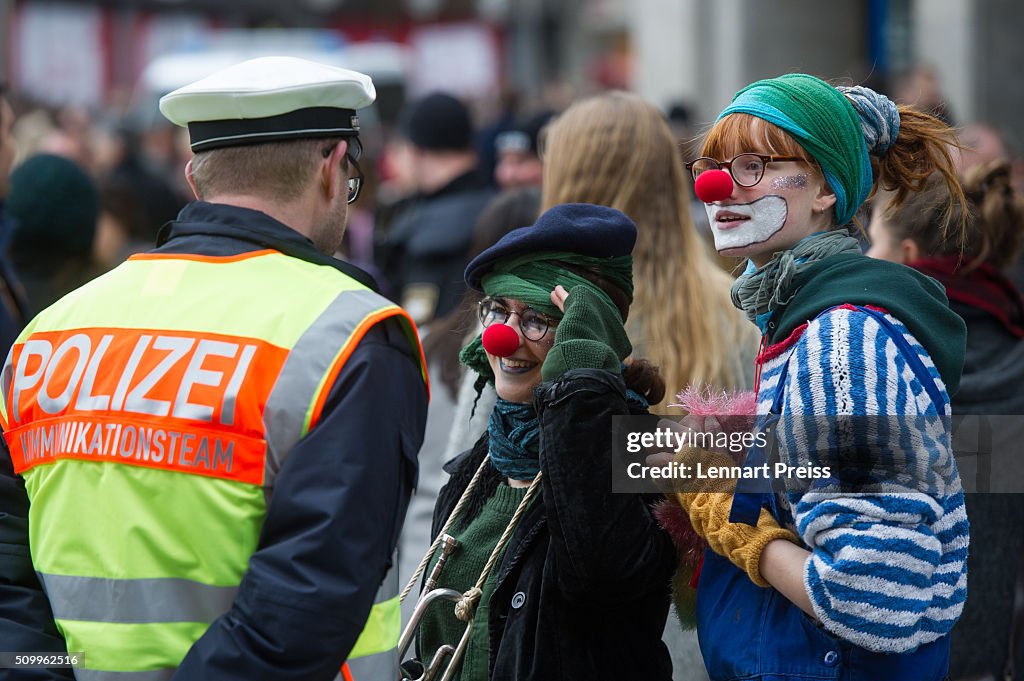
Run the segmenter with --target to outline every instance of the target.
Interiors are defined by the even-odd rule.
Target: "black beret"
[[[598,258],[604,258],[631,255],[637,236],[637,228],[631,219],[617,209],[591,204],[575,203],[557,205],[542,214],[533,225],[519,228],[508,233],[473,259],[466,268],[465,281],[470,288],[482,292],[481,280],[499,260],[531,253],[550,252],[568,252]]]

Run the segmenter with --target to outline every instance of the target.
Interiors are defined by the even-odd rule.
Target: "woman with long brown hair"
[[[544,167],[542,210],[561,203],[584,202],[614,207],[627,215],[638,225],[638,239],[633,255],[636,285],[629,334],[638,353],[659,366],[670,396],[650,409],[662,412],[675,394],[689,385],[714,385],[721,388],[750,388],[757,335],[729,299],[730,278],[713,261],[691,218],[689,190],[675,140],[661,111],[641,97],[625,92],[608,92],[574,103],[548,127],[543,151]]]

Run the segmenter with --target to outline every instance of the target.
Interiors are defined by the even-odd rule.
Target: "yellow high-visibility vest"
[[[16,341],[3,370],[0,421],[16,472],[22,476],[31,502],[29,522],[32,558],[70,651],[86,651],[85,668],[75,670],[78,679],[101,679],[105,672],[119,672],[118,679],[146,681],[168,678],[208,625],[230,607],[257,541],[277,473],[296,443],[316,425],[335,378],[368,328],[387,318],[399,319],[426,376],[415,327],[401,309],[336,269],[266,250],[228,257],[147,254],[135,257],[59,301],[35,318]],[[351,666],[393,663],[400,627],[397,588],[388,577],[349,660]]]

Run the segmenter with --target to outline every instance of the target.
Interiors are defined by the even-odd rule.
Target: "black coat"
[[[392,299],[412,311],[417,312],[406,298],[414,285],[436,289],[437,299],[432,309],[424,310],[424,320],[443,316],[456,307],[466,289],[463,275],[477,219],[486,205],[496,194],[475,171],[460,176],[434,193],[414,198],[402,205],[395,215],[386,239],[377,249],[379,265],[389,285]]]
[[[669,604],[669,580],[676,564],[675,551],[667,534],[658,526],[649,509],[656,497],[611,492],[611,416],[646,413],[627,401],[622,377],[596,369],[576,369],[540,386],[534,394],[541,427],[540,466],[544,476],[540,503],[534,503],[522,518],[509,541],[489,605],[490,677],[493,681],[525,681],[577,679],[667,681],[672,675],[670,656],[661,639]],[[445,465],[452,476],[437,498],[432,535],[436,536],[486,453],[486,435],[474,448]],[[480,491],[463,512],[477,511],[494,487],[482,479]]]

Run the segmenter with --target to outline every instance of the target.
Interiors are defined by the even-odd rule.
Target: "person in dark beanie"
[[[495,171],[495,179],[502,189],[521,187],[540,187],[542,182],[543,164],[540,155],[540,142],[542,133],[547,125],[557,114],[551,110],[545,110],[533,114],[513,129],[500,133],[495,140],[495,145],[498,161]]]
[[[11,186],[7,207],[14,221],[10,251],[15,268],[25,285],[31,308],[37,313],[93,277],[92,248],[99,211],[99,194],[94,182],[76,163],[61,156],[40,154],[26,160],[11,174]]]
[[[590,204],[562,204],[549,209],[531,226],[513,230],[472,260],[465,272],[467,286],[486,295],[477,307],[484,332],[462,349],[461,361],[495,387],[498,398],[485,431],[473,448],[445,465],[452,478],[438,495],[431,535],[450,534],[458,544],[437,574],[437,586],[466,594],[455,610],[442,606],[426,609],[419,631],[418,652],[428,666],[443,645],[458,643],[468,614],[473,621],[458,677],[463,681],[537,681],[557,678],[670,680],[672,663],[660,636],[668,609],[668,581],[675,564],[675,550],[650,513],[654,496],[612,492],[612,417],[647,414],[648,404],[660,402],[666,388],[655,367],[642,360],[623,361],[633,350],[624,328],[633,296],[632,253],[637,233],[635,224],[619,210]]]
[[[15,155],[15,149],[11,133],[14,117],[12,108],[4,96],[5,86],[0,82],[0,351],[5,356],[30,316],[28,302],[23,288],[8,257],[8,248],[13,226],[12,222],[6,211],[6,201],[9,189],[9,176]]]
[[[391,285],[393,298],[405,308],[417,323],[425,323],[452,310],[465,290],[461,277],[476,220],[494,192],[477,168],[477,156],[473,146],[473,127],[469,112],[463,103],[451,95],[437,92],[413,102],[402,114],[402,133],[411,145],[417,192],[395,215],[381,248],[380,268]]]

